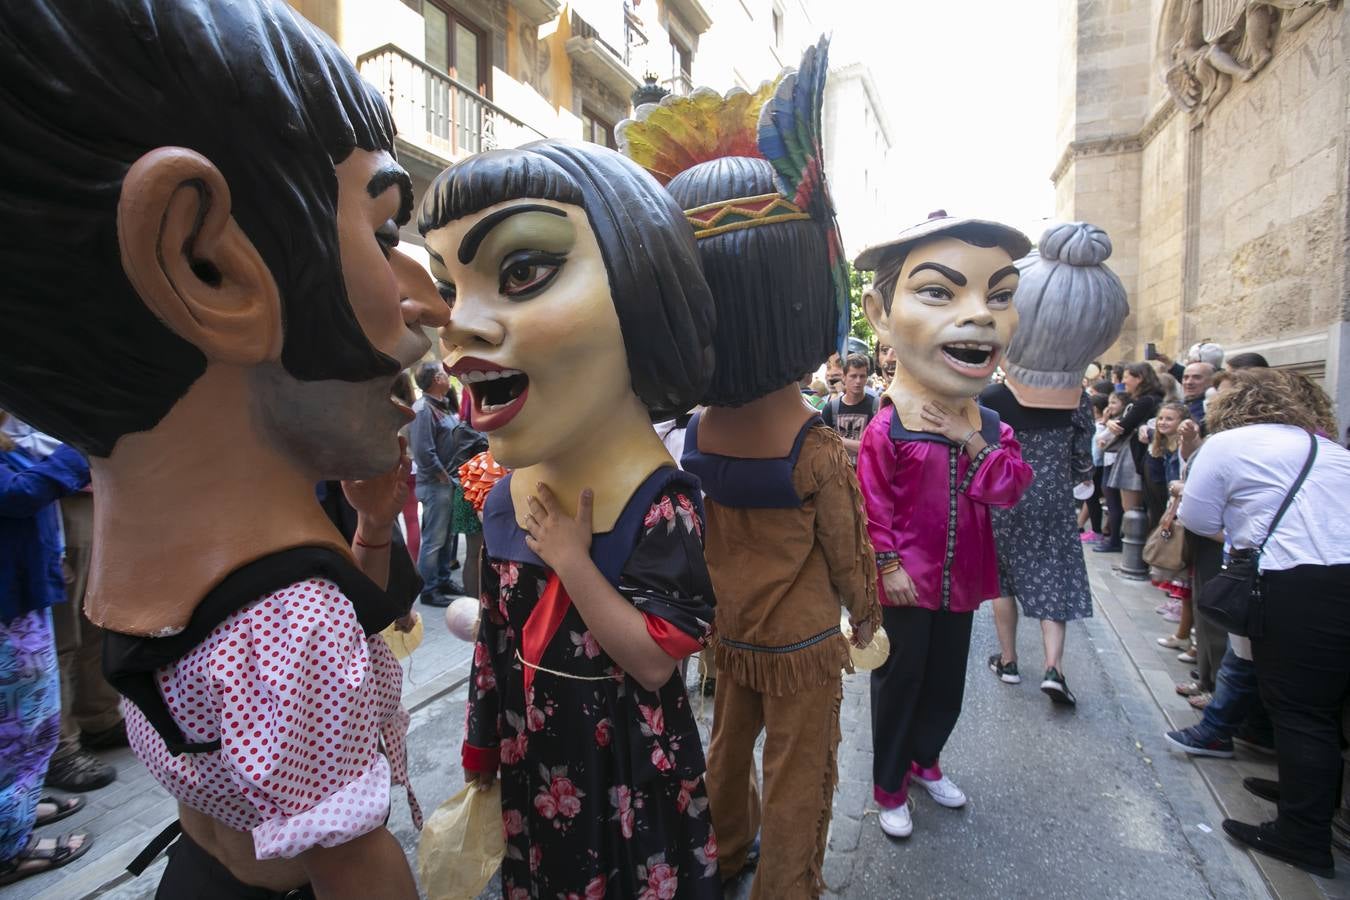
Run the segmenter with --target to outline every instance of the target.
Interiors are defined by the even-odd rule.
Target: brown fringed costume
[[[782,897],[816,896],[825,889],[821,874],[837,772],[842,669],[850,669],[848,643],[840,632],[840,608],[846,608],[855,623],[880,624],[874,556],[866,533],[862,499],[850,461],[839,437],[816,418],[806,424],[790,457],[772,460],[734,460],[700,452],[697,447],[697,420],[690,425],[684,466],[705,476],[708,528],[705,554],[719,599],[715,653],[719,673],[707,781],[725,877],[740,871],[753,838],[760,832],[764,856],[751,896]],[[759,730],[766,729],[762,798],[756,782],[753,750]],[[786,474],[798,505],[781,507],[729,505],[743,502],[775,503]]]

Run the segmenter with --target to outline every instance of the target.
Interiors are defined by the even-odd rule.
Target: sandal
[[[59,868],[77,859],[86,853],[92,845],[92,837],[86,833],[71,833],[55,838],[40,838],[31,834],[25,847],[18,855],[6,862],[0,863],[0,886],[11,884],[25,878]],[[79,846],[72,848],[70,843],[77,838],[81,839]],[[51,842],[55,845],[45,849],[40,846],[42,842]]]
[[[1204,710],[1210,703],[1212,699],[1212,694],[1208,692],[1203,692],[1189,697],[1188,702],[1195,710]]]
[[[55,807],[55,812],[46,815],[38,814],[34,827],[43,827],[70,816],[82,809],[86,802],[83,798],[77,797],[62,798],[51,795],[45,795],[40,798],[38,802],[39,807],[45,804]]]
[[[1178,695],[1185,697],[1191,697],[1204,693],[1202,686],[1196,681],[1180,682],[1175,685],[1175,690]]]

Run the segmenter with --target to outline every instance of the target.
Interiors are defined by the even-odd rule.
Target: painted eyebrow
[[[400,205],[394,221],[401,227],[409,221],[413,205],[413,191],[410,177],[406,171],[397,165],[386,165],[376,172],[367,184],[367,192],[372,199],[380,197],[389,187],[397,185],[400,193]]]
[[[507,219],[518,214],[529,212],[542,212],[566,218],[566,213],[555,207],[539,204],[523,204],[496,211],[482,218],[465,234],[458,251],[458,258],[461,264],[467,265],[472,262],[481,243],[492,229]]]
[[[1004,278],[1011,274],[1015,275],[1019,273],[1016,265],[1009,265],[997,271],[991,275],[988,286],[991,289]]]
[[[910,273],[909,278],[920,272],[926,270],[932,270],[937,272],[960,287],[965,287],[967,283],[966,277],[961,273],[951,268],[936,262],[925,262],[916,266]]]

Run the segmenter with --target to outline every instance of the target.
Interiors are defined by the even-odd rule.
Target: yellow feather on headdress
[[[708,160],[730,156],[763,157],[756,140],[760,109],[773,94],[777,82],[766,81],[752,93],[740,88],[733,88],[724,96],[709,88],[699,88],[685,96],[669,95],[656,104],[644,104],[636,110],[635,117],[621,122],[616,129],[619,151],[645,168],[664,185],[681,172]]]

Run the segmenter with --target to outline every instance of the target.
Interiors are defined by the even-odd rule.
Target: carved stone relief
[[[1192,128],[1203,125],[1208,114],[1230,90],[1233,77],[1246,82],[1256,76],[1272,58],[1280,33],[1295,32],[1325,7],[1338,8],[1342,0],[1167,0],[1158,32],[1157,60],[1161,76],[1176,104],[1192,114]]]

